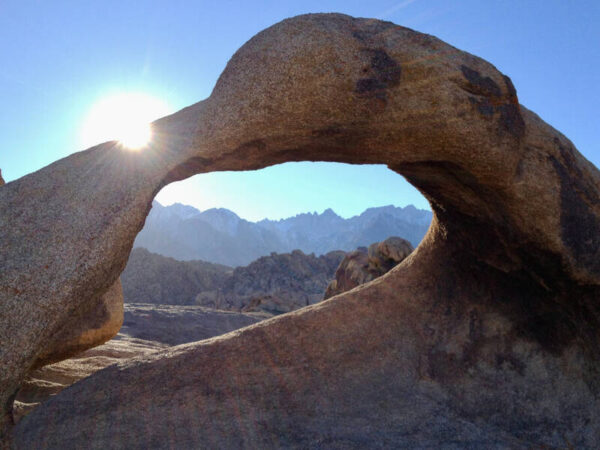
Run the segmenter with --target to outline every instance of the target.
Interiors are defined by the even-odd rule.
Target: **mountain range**
[[[180,260],[201,260],[234,267],[246,265],[260,257],[274,252],[286,254],[298,248],[308,254],[313,253],[320,255],[336,250],[350,251],[394,235],[403,237],[416,247],[426,233],[432,218],[432,213],[427,210],[418,209],[411,205],[404,207],[387,206],[370,208],[359,215],[344,220],[330,208],[321,213],[305,213],[281,220],[266,219],[256,222],[251,222],[241,218],[228,209],[216,208],[201,211],[191,206],[176,203],[167,207],[155,201],[144,227],[137,236],[133,247],[143,247],[152,252]]]

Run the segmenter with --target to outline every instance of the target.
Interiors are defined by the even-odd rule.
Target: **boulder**
[[[341,262],[335,273],[335,279],[330,282],[325,291],[324,299],[326,299],[352,289],[360,285],[368,282],[383,275],[405,259],[413,250],[411,243],[399,237],[390,237],[384,241],[371,244],[368,249],[364,247],[360,247],[356,250],[347,254]]]
[[[381,242],[371,244],[368,249],[369,263],[371,270],[380,272],[380,276],[386,273],[409,256],[414,249],[411,243],[408,241],[399,237],[390,237]]]
[[[268,256],[261,257],[244,267],[238,267],[234,269],[229,279],[224,280],[222,287],[216,295],[210,293],[198,295],[196,302],[207,306],[216,305],[220,308],[247,312],[260,311],[276,315],[295,310],[318,302],[322,300],[322,294],[328,283],[333,277],[336,268],[344,256],[344,251],[333,251],[317,257],[313,254],[306,254],[298,249],[288,253],[278,254],[273,252]]]
[[[357,250],[347,253],[336,270],[335,275],[335,279],[330,282],[325,291],[324,300],[338,294],[352,289],[360,285],[373,280],[375,276],[369,272],[369,264],[368,249],[365,247],[359,247]]]
[[[578,152],[569,140],[519,103],[513,83],[492,65],[429,36],[386,22],[329,13],[290,18],[257,34],[233,55],[208,99],[153,123],[154,141],[142,151],[131,152],[112,141],[72,155],[0,188],[0,342],[0,403],[3,413],[2,430],[15,448],[146,448],[235,447],[270,448],[449,447],[460,448],[597,447],[600,440],[599,396],[600,238],[600,172]],[[418,188],[429,200],[435,215],[427,236],[409,258],[382,277],[323,302],[279,316],[217,338],[171,348],[104,369],[59,393],[11,427],[13,395],[49,340],[77,312],[105,293],[117,280],[154,197],[165,184],[199,173],[227,170],[251,170],[288,161],[302,160],[388,165]]]

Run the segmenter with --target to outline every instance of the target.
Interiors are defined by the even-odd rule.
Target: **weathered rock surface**
[[[33,370],[22,384],[15,400],[15,422],[40,404],[72,384],[99,370],[121,361],[125,361],[134,357],[147,355],[155,351],[176,345],[197,341],[224,334],[271,317],[267,314],[247,314],[213,310],[195,306],[183,306],[140,304],[127,304],[124,313],[125,321],[119,333],[112,339],[104,344],[83,352],[74,357]]]
[[[196,298],[197,304],[215,308],[245,312],[260,311],[275,315],[289,312],[320,301],[324,290],[334,275],[336,269],[345,254],[341,251],[334,251],[317,257],[313,254],[307,255],[298,249],[290,253],[282,254],[273,253],[269,256],[262,257],[245,267],[237,267],[218,290],[199,293]]]
[[[117,335],[123,323],[124,313],[124,305],[123,294],[120,279],[105,292],[97,304],[70,317],[64,325],[50,340],[38,357],[33,367],[37,368],[55,362],[60,361],[79,354],[86,350],[102,344]]]
[[[155,341],[147,341],[119,333],[115,338],[101,345],[83,352],[74,357],[33,370],[22,384],[15,400],[14,420],[18,422],[22,417],[30,412],[42,403],[74,383],[89,376],[95,372],[118,362],[123,361],[139,356],[143,356],[168,347],[170,345]]]
[[[335,273],[335,279],[330,282],[325,292],[324,299],[326,299],[347,291],[381,276],[389,271],[394,267],[405,259],[413,250],[411,243],[399,237],[390,237],[384,241],[371,244],[369,248],[361,247],[354,251],[347,254],[341,262]]]
[[[5,183],[4,179],[2,177],[2,173],[0,168],[0,186],[4,185]]]
[[[300,16],[282,22],[256,35],[232,57],[208,99],[154,123],[155,141],[142,152],[131,153],[110,142],[71,156],[0,188],[0,341],[0,381],[5,435],[10,432],[12,397],[48,340],[73,314],[100,296],[117,280],[156,192],[167,183],[204,171],[254,169],[287,161],[312,160],[386,164],[403,175],[429,199],[435,215],[430,230],[418,249],[385,276],[331,299],[210,340],[179,346],[109,367],[59,393],[20,421],[12,433],[14,448],[309,447],[437,447],[462,448],[599,447],[599,428],[600,174],[566,138],[520,104],[511,81],[488,63],[431,37],[386,22],[329,14]]]

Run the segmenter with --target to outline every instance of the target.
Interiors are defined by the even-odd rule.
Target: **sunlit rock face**
[[[0,188],[0,339],[2,343],[0,374],[5,436],[12,434],[15,448],[73,447],[122,448],[441,447],[474,448],[551,446],[598,447],[600,431],[598,408],[600,261],[600,174],[579,154],[570,141],[520,104],[510,79],[484,61],[436,39],[390,23],[333,14],[317,14],[288,19],[256,35],[233,56],[208,99],[154,123],[155,141],[141,153],[124,152],[111,142],[68,157]],[[384,164],[403,175],[430,200],[435,216],[425,240],[407,259],[383,277],[329,300],[218,338],[174,348],[99,372],[62,392],[23,419],[10,433],[12,396],[50,338],[78,311],[116,282],[155,195],[164,184],[201,172],[256,169],[283,161],[313,160]]]
[[[13,409],[13,418],[17,421],[36,407],[75,382],[110,365],[139,356],[146,355],[169,346],[186,343],[221,335],[268,318],[267,314],[253,313],[249,314],[225,311],[220,311],[194,306],[138,304],[125,305],[123,326],[116,337],[105,343],[54,364],[45,365],[29,373],[17,395]]]

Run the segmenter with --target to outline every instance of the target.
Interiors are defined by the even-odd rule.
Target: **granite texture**
[[[102,296],[96,304],[91,304],[89,309],[82,309],[80,314],[73,315],[55,335],[51,337],[45,347],[40,353],[33,367],[34,369],[78,355],[84,351],[104,343],[117,335],[123,323],[124,317],[124,299],[120,279],[115,283]]]
[[[600,174],[565,137],[520,104],[510,79],[488,63],[429,36],[386,22],[327,13],[290,18],[257,34],[233,55],[208,99],[154,123],[154,142],[141,152],[129,152],[112,141],[73,155],[0,188],[0,342],[0,395],[5,443],[11,436],[13,448],[359,448],[428,447],[465,448],[598,447],[600,432],[599,406]],[[117,280],[156,192],[166,184],[201,172],[255,169],[287,161],[305,160],[387,165],[417,187],[430,202],[435,215],[427,236],[413,253],[385,276],[328,300],[213,339],[178,346],[106,368],[56,395],[12,427],[11,413],[14,394],[48,341],[74,314],[104,294]]]
[[[371,244],[368,248],[360,246],[357,250],[347,253],[335,271],[335,277],[327,286],[323,299],[327,299],[334,296],[352,289],[360,285],[371,281],[385,274],[405,259],[414,250],[410,242],[398,237],[390,237],[384,241]]]
[[[224,334],[265,319],[271,316],[257,313],[249,314],[215,310],[194,306],[139,304],[121,304],[121,317],[124,309],[124,322],[117,335],[106,343],[99,345],[56,363],[43,366],[30,372],[22,384],[16,398],[12,413],[17,421],[42,403],[74,383],[110,365],[175,345],[197,341]]]

